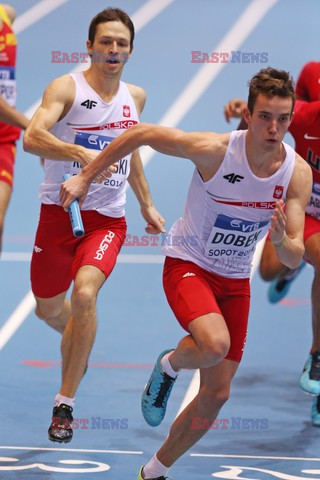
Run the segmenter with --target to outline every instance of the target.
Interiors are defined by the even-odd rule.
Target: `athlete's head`
[[[288,72],[282,70],[278,70],[268,66],[268,68],[262,69],[256,74],[254,75],[249,83],[249,90],[248,103],[247,103],[250,114],[252,114],[259,94],[261,94],[270,99],[275,96],[283,98],[290,98],[292,102],[291,114],[293,110],[295,101],[295,95],[293,81]]]
[[[249,88],[248,107],[244,110],[243,115],[248,127],[249,138],[253,139],[256,144],[269,151],[278,148],[283,139],[285,134],[289,127],[291,121],[295,98],[294,88],[292,79],[287,72],[279,70],[270,67],[261,70],[252,78],[249,84]]]
[[[93,45],[95,38],[97,30],[98,25],[102,23],[111,22],[121,22],[129,30],[130,36],[130,53],[132,52],[135,33],[134,25],[127,13],[122,10],[118,8],[107,8],[96,15],[92,20],[89,27],[88,38],[89,42]]]

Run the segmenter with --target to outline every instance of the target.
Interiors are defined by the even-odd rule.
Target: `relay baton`
[[[68,208],[71,223],[74,236],[77,237],[84,235],[84,229],[80,211],[79,204],[77,199],[76,199],[74,200],[73,200]],[[71,174],[64,174],[63,179],[65,181],[71,178]]]

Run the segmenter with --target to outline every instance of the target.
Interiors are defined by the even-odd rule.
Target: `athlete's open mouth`
[[[119,64],[119,56],[117,55],[113,56],[109,56],[106,60],[106,63],[113,64]]]

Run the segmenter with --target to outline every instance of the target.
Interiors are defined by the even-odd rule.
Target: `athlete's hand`
[[[231,118],[240,118],[242,117],[243,111],[247,106],[246,102],[241,99],[237,98],[230,100],[224,107],[224,113],[226,121],[229,123]]]
[[[282,199],[276,202],[274,211],[271,217],[270,235],[270,239],[272,243],[279,244],[281,243],[285,236],[285,231],[286,223],[287,219],[283,207],[284,203]]]
[[[117,165],[118,164],[113,164],[113,165],[109,167],[98,175],[95,179],[95,183],[96,182],[100,184],[102,183],[114,173],[116,173],[118,168]]]
[[[149,234],[155,235],[161,233],[166,233],[166,230],[164,228],[165,220],[162,216],[156,209],[153,205],[149,205],[151,206],[145,206],[141,207],[141,213],[144,219],[146,220],[147,224],[145,231]]]
[[[84,158],[80,159],[79,161],[82,167],[83,167],[89,164],[94,161],[97,156],[101,153],[100,150],[97,150],[85,148],[86,152],[85,153]],[[115,174],[117,170],[116,166],[111,166],[103,172],[103,177],[101,176],[102,174],[100,174],[97,178],[101,179],[97,182],[102,184],[103,180],[104,180],[111,177],[114,172]]]
[[[79,173],[79,174],[73,176],[69,179],[65,181],[61,184],[60,193],[60,201],[62,206],[66,211],[69,206],[73,200],[78,199],[79,203],[79,207],[81,208],[87,194],[90,184],[90,183],[83,174]]]

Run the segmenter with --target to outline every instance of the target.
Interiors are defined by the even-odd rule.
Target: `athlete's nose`
[[[110,53],[118,53],[118,45],[116,40],[112,42],[111,49]]]
[[[271,122],[269,128],[269,132],[272,133],[277,133],[278,128],[277,127],[277,120],[271,120]]]

